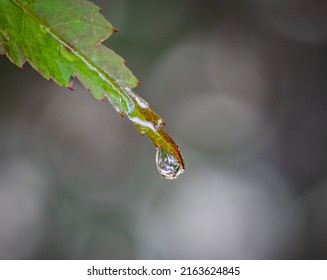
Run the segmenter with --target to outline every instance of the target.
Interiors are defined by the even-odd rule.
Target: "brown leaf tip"
[[[76,90],[74,88],[74,86],[72,82],[70,83],[69,83],[67,88],[72,91]]]

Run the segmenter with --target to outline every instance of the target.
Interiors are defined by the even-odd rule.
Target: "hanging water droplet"
[[[175,179],[181,175],[184,171],[184,168],[181,162],[178,161],[175,157],[168,153],[163,149],[159,147],[157,149],[156,158],[156,162],[157,168],[160,174],[167,179]]]

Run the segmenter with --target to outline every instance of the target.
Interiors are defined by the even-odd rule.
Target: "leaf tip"
[[[114,27],[113,30],[114,33],[116,33],[120,30],[118,28]]]
[[[73,83],[69,83],[67,88],[72,91],[76,90],[74,88],[74,87]]]
[[[74,88],[73,80],[73,76],[70,76],[67,88],[72,91],[76,90]]]

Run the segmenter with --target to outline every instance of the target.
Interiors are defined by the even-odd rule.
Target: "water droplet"
[[[160,118],[157,122],[156,127],[157,130],[161,127],[165,125],[164,121]]]
[[[147,109],[149,108],[149,104],[143,99],[133,92],[130,88],[126,87],[125,90],[126,93],[137,102],[138,105],[143,109]]]
[[[143,99],[140,97],[135,95],[135,99],[139,106],[143,109],[147,109],[149,108],[149,104]]]
[[[167,179],[175,179],[181,175],[184,171],[183,165],[173,156],[165,151],[165,150],[159,147],[157,148],[156,159],[156,163],[158,171],[161,175]]]
[[[121,109],[122,99],[119,95],[119,97],[117,97],[113,95],[109,96],[109,95],[105,93],[104,96],[105,99],[106,97],[116,111],[121,114],[121,112],[122,114],[124,110],[122,107]]]
[[[151,131],[152,129],[155,133],[157,129],[156,126],[153,124],[154,123],[146,120],[143,120],[136,116],[134,117],[129,117],[130,120],[136,125],[140,126],[142,129],[142,127],[151,129]]]

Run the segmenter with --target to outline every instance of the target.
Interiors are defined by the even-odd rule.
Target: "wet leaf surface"
[[[76,77],[92,94],[97,100],[102,101],[108,99],[114,108],[122,115],[127,115],[142,134],[147,134],[157,148],[167,157],[172,161],[178,170],[169,172],[171,174],[181,174],[185,167],[184,161],[178,147],[171,137],[162,129],[164,123],[160,116],[153,112],[145,101],[131,90],[139,84],[138,80],[125,65],[125,60],[101,43],[118,30],[110,24],[100,13],[100,9],[90,2],[83,0],[0,0],[0,54],[5,54],[14,64],[21,67],[27,62],[44,77],[70,89],[73,90],[73,78]],[[166,168],[162,164],[165,160],[159,160],[161,170]],[[177,176],[167,176],[161,173],[166,178],[176,178]],[[167,166],[168,170],[173,167]]]

